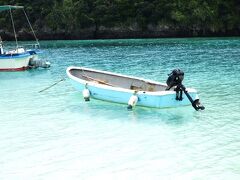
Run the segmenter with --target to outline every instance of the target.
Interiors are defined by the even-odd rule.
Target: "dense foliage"
[[[240,0],[34,0],[0,0],[0,5],[8,4],[15,5],[23,5],[30,18],[30,20],[36,29],[40,32],[46,32],[57,33],[62,32],[70,34],[74,34],[80,30],[93,29],[95,33],[104,28],[109,29],[136,31],[156,31],[164,29],[179,30],[187,34],[192,35],[225,34],[238,34],[240,30]],[[0,15],[0,29],[11,29],[11,23],[9,20],[9,13],[1,12]],[[26,21],[21,11],[14,11],[14,16],[17,16],[16,21],[16,28],[20,31]]]

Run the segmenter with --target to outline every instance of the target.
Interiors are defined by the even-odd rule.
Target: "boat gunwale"
[[[17,59],[30,56],[32,55],[28,52],[23,52],[25,53],[17,53],[9,54],[11,53],[7,54],[1,54],[0,56],[0,60],[8,59],[12,58],[10,59],[15,59],[16,58]]]
[[[132,90],[130,89],[113,86],[106,85],[104,84],[100,84],[93,81],[87,81],[82,79],[75,76],[70,73],[70,70],[76,69],[77,70],[84,70],[91,71],[99,73],[102,73],[110,75],[119,76],[121,77],[135,79],[145,81],[146,83],[150,83],[158,85],[166,86],[166,84],[151,80],[132,76],[124,75],[107,71],[98,70],[89,68],[81,67],[71,66],[67,68],[66,72],[69,77],[74,80],[82,84],[86,84],[99,88],[117,91],[120,91],[129,93],[133,93],[137,90]],[[158,95],[160,96],[174,94],[177,92],[172,90],[166,91],[144,91],[140,90],[136,92],[139,94],[154,95],[154,96]],[[195,89],[191,88],[187,88],[187,91],[190,93],[196,93],[197,91]]]

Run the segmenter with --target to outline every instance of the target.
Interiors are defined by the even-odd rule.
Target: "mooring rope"
[[[43,92],[51,88],[61,82],[67,79],[63,78],[53,84],[43,89],[38,92],[39,93]]]

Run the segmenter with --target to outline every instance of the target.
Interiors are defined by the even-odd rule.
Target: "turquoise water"
[[[209,39],[170,39],[126,40],[76,41],[48,41],[40,42],[45,53],[41,56],[51,61],[52,67],[47,70],[40,69],[21,72],[0,72],[0,79],[0,179],[125,179],[152,179],[240,179],[240,80],[240,38],[211,38]],[[185,71],[184,85],[188,87],[193,87],[197,89],[202,102],[207,109],[202,112],[195,112],[191,106],[178,108],[156,109],[138,107],[132,111],[127,111],[124,105],[92,100],[88,103],[84,102],[80,93],[75,90],[67,80],[41,93],[38,92],[66,76],[65,71],[69,65],[82,66],[142,77],[159,81],[165,82],[172,69],[178,67]]]

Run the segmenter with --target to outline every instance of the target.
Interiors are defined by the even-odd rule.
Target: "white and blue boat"
[[[26,50],[23,48],[21,47],[20,49],[19,47],[14,50],[8,51],[4,51],[3,48],[1,38],[0,40],[0,71],[20,71],[28,69],[30,61],[37,59],[37,55],[36,50]]]
[[[89,100],[91,98],[107,101],[126,104],[130,110],[134,105],[141,106],[157,108],[163,108],[184,106],[191,105],[191,103],[196,110],[205,109],[200,104],[196,89],[181,87],[177,85],[169,83],[172,87],[170,87],[166,84],[146,79],[123,75],[115,73],[97,70],[81,67],[75,67],[71,66],[73,67],[68,67],[66,71],[67,75],[70,79],[71,83],[78,91],[82,92],[83,96],[85,100]]]
[[[50,63],[45,61],[38,60],[38,54],[40,45],[28,18],[23,6],[19,6],[3,5],[4,6],[0,6],[0,12],[5,11],[9,11],[10,13],[11,20],[14,34],[16,43],[16,47],[12,50],[5,50],[3,47],[3,43],[1,37],[0,38],[0,71],[20,71],[25,70],[29,68],[42,67],[46,68],[50,66]],[[16,10],[17,9],[22,9],[26,17],[28,23],[31,29],[33,34],[36,41],[36,42],[37,43],[29,45],[34,48],[28,49],[19,45],[15,28],[12,12],[12,10]]]

